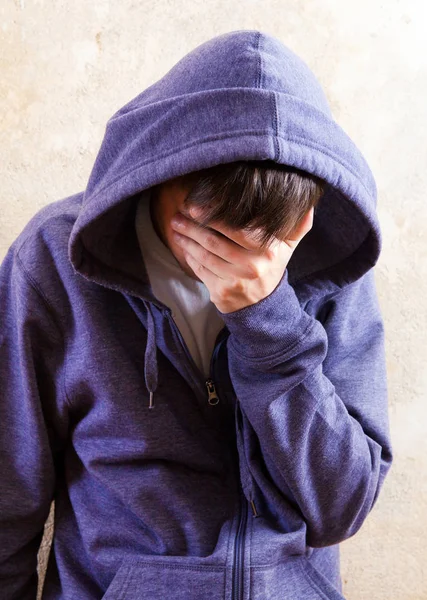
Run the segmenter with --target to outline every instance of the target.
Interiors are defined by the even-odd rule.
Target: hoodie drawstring
[[[157,349],[155,333],[155,325],[150,302],[144,300],[144,304],[147,310],[147,341],[145,353],[144,368],[144,375],[147,389],[150,395],[149,404],[149,409],[154,407],[153,399],[155,390],[157,389],[158,383]]]

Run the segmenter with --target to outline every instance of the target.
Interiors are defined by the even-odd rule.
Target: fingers
[[[259,248],[259,244],[253,238],[254,232],[250,232],[243,230],[233,230],[225,226],[223,223],[210,223],[209,228],[215,230],[239,246],[248,250],[256,250]],[[202,211],[197,208],[191,208],[189,213],[192,218],[197,219],[202,216]]]

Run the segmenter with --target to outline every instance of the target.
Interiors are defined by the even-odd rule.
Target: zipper
[[[206,379],[204,374],[195,362],[187,346],[179,329],[172,316],[172,311],[170,309],[163,311],[166,315],[171,323],[172,327],[176,334],[187,357],[189,362],[192,366],[193,371],[198,376],[194,377],[201,395],[206,402],[206,393],[205,389],[207,389],[207,400],[210,406],[214,406],[220,402],[212,375],[213,363],[216,358],[218,351],[222,341],[216,344],[210,360],[210,376]],[[217,337],[221,334],[223,330],[221,330]],[[203,380],[203,386],[201,383]]]
[[[233,574],[232,589],[232,600],[241,600],[243,597],[243,577],[244,573],[243,569],[244,551],[244,544],[248,514],[248,508],[246,498],[240,491],[240,516],[237,534],[236,537],[234,549]]]
[[[243,597],[244,569],[243,571],[245,539],[248,516],[248,507],[247,500],[241,489],[241,483],[240,485],[239,496],[240,507],[239,514],[239,523],[234,546],[233,555],[232,600],[241,600]],[[182,347],[194,371],[198,376],[196,379],[198,384],[202,381],[204,381],[208,394],[207,402],[212,406],[219,404],[220,399],[217,393],[213,376],[213,367],[221,345],[225,341],[222,339],[215,345],[210,362],[210,376],[206,379],[191,355],[181,333],[172,316],[171,309],[164,311],[171,323],[173,330],[176,332]],[[236,479],[240,482],[239,466],[237,462],[236,467]],[[221,337],[222,329],[216,338]]]
[[[216,390],[214,381],[213,376],[213,366],[215,361],[221,345],[224,340],[223,339],[215,345],[214,350],[211,357],[210,364],[210,376],[205,382],[208,392],[208,403],[213,406],[219,403],[219,398]],[[223,330],[221,330],[217,337],[221,334]]]

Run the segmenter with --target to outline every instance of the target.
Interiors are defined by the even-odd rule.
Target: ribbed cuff
[[[313,324],[314,319],[301,308],[298,298],[293,288],[288,282],[288,271],[286,268],[282,278],[274,290],[266,297],[254,304],[229,313],[218,311],[231,334],[229,342],[239,354],[248,359],[262,359],[266,357],[271,357],[277,353],[282,353],[289,349],[304,337]]]

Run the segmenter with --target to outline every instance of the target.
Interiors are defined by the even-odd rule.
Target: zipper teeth
[[[172,316],[171,312],[166,311],[166,315],[171,322],[173,331],[176,333],[183,349],[189,361],[192,365],[195,371],[199,374],[199,378],[197,378],[197,383],[201,390],[200,381],[201,379],[205,383],[206,379],[204,375],[201,371],[198,366],[195,362],[186,345],[182,335]],[[206,397],[206,393],[204,389],[202,395],[205,400]]]
[[[234,552],[234,567],[233,590],[232,596],[233,600],[240,600],[243,593],[243,570],[242,566],[244,546],[244,537],[246,529],[247,513],[247,508],[245,500],[241,496],[241,510],[238,531],[236,535],[236,542]]]
[[[247,511],[246,498],[242,499],[240,494],[241,502],[241,508],[240,517],[234,552],[233,592],[232,593],[233,600],[240,600],[243,590],[243,577],[242,560],[244,548],[244,537],[246,529],[247,515]],[[210,360],[210,376],[208,380],[206,379],[191,355],[184,341],[181,333],[174,320],[170,311],[166,311],[166,315],[173,325],[172,329],[176,332],[186,355],[197,373],[199,373],[200,377],[205,383],[210,380],[213,381],[213,374],[212,372],[214,359],[218,352],[223,340],[220,341],[215,347]]]
[[[165,312],[168,318],[172,324],[172,328],[176,333],[180,341],[182,347],[188,359],[192,365],[194,369],[199,375],[200,380],[203,381],[205,386],[206,386],[207,381],[212,380],[213,382],[213,363],[216,356],[219,350],[220,346],[224,340],[221,340],[214,348],[210,361],[209,375],[208,380],[198,366],[190,353],[181,333],[177,325],[172,316],[171,310],[166,310]],[[203,395],[205,399],[206,393],[204,390]],[[199,378],[198,381],[199,384]]]
[[[219,349],[222,343],[222,341],[220,341],[215,347],[211,357],[210,366],[210,378],[213,382],[213,364],[216,357],[219,351]]]
[[[243,593],[243,578],[244,574],[242,565],[244,556],[244,543],[248,514],[248,507],[246,502],[246,498],[240,490],[240,511],[238,528],[234,548],[233,570],[232,591],[232,600],[241,600]],[[211,365],[210,374],[213,382],[213,362],[224,340],[223,338],[215,348],[211,360]],[[238,464],[236,472],[238,481],[240,481]]]

